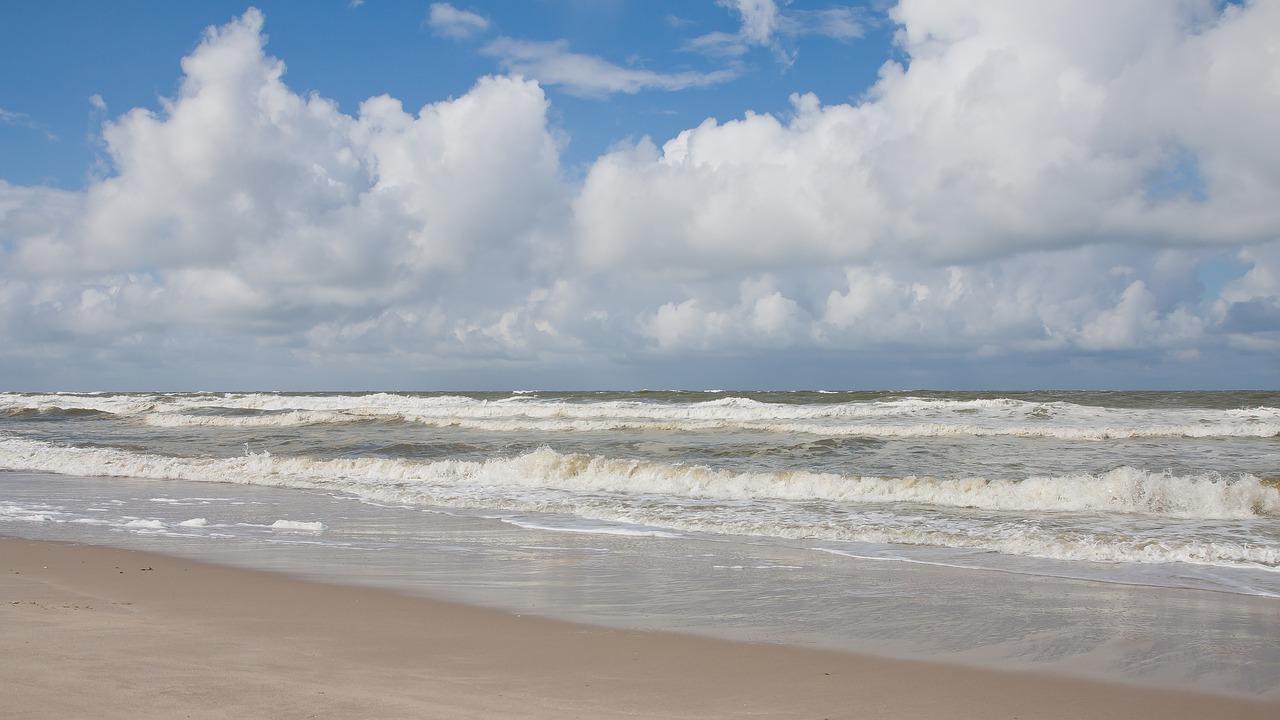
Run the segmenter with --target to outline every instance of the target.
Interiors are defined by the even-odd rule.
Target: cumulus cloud
[[[1083,12],[1086,5],[903,2],[892,13],[910,63],[887,62],[864,103],[824,105],[814,95],[795,95],[790,117],[752,114],[723,123],[710,119],[657,147],[646,140],[598,159],[577,202],[581,235],[592,239],[583,252],[590,262],[727,262],[758,267],[800,262],[860,262],[891,255],[960,263],[1005,254],[1101,242],[1160,244],[1256,243],[1276,239],[1280,209],[1271,199],[1280,191],[1279,163],[1265,118],[1280,114],[1280,68],[1264,36],[1280,22],[1280,6],[1270,2],[1209,13],[1205,4],[1153,2],[1127,4],[1124,12]],[[1152,195],[1148,185],[1173,157],[1193,157],[1203,193]],[[1224,117],[1241,118],[1228,129]]]
[[[641,325],[643,333],[654,340],[661,349],[678,351],[714,349],[720,347],[785,347],[801,340],[814,319],[793,300],[775,288],[774,279],[768,275],[744,279],[739,285],[737,302],[721,308],[709,306],[700,299],[692,298],[679,302],[668,302],[643,318]]]
[[[571,94],[586,97],[602,97],[616,93],[634,94],[644,90],[675,91],[721,83],[733,79],[734,73],[728,70],[704,72],[689,71],[670,73],[661,73],[645,69],[619,66],[599,57],[570,51],[568,42],[563,40],[543,42],[502,37],[495,40],[484,48],[484,53],[498,59],[501,66],[507,71],[536,79],[543,85],[558,86]]]
[[[1204,382],[1215,363],[1229,361],[1249,384],[1274,384],[1280,325],[1280,161],[1268,118],[1280,116],[1280,58],[1265,34],[1280,23],[1275,2],[1218,8],[1213,2],[1009,3],[906,0],[890,11],[904,60],[886,62],[875,85],[855,104],[822,104],[814,95],[796,94],[789,113],[706,121],[659,144],[642,138],[600,156],[580,182],[565,179],[543,84],[558,83],[580,94],[604,94],[708,81],[618,67],[558,46],[505,40],[490,48],[519,76],[481,78],[466,94],[411,110],[387,95],[369,98],[351,115],[323,97],[288,88],[284,63],[265,52],[262,15],[255,10],[210,31],[183,61],[177,92],[154,110],[133,109],[104,123],[101,139],[109,169],[82,192],[0,184],[0,369],[14,383],[65,385],[69,376],[104,384],[253,384],[438,385],[536,380],[550,384],[625,383],[645,367],[722,369],[731,358],[788,357],[786,368],[819,361],[825,367],[940,368],[931,382],[946,383],[957,363],[992,369],[998,382],[1010,368],[1049,363],[1128,363],[1127,369],[1183,367],[1182,382]],[[1225,256],[1237,271],[1212,283],[1204,278]],[[762,23],[776,37],[784,15]]]
[[[465,39],[473,37],[488,30],[490,23],[485,17],[473,12],[459,9],[448,3],[434,3],[429,6],[428,17],[428,23],[436,34],[456,39]]]
[[[363,102],[356,117],[344,114],[328,99],[295,94],[283,83],[284,64],[263,52],[262,15],[253,9],[227,25],[209,30],[200,46],[182,61],[184,76],[176,96],[164,101],[160,112],[136,109],[104,125],[103,142],[114,172],[81,194],[0,185],[0,220],[6,289],[26,297],[10,308],[9,324],[41,325],[47,337],[122,337],[166,329],[200,335],[210,330],[289,343],[313,324],[382,316],[388,307],[408,304],[425,318],[437,302],[462,302],[473,293],[492,303],[527,293],[519,285],[537,274],[544,230],[564,205],[556,141],[546,126],[547,100],[535,82],[503,77],[482,78],[466,95],[407,112],[396,99],[380,95]],[[494,280],[479,288],[462,276],[488,272]]]

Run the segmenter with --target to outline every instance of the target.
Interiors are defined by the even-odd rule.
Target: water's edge
[[[1263,698],[1280,698],[1280,602],[1266,598],[1184,589],[1156,588],[848,557],[794,545],[752,542],[749,538],[662,537],[555,531],[488,518],[373,505],[335,494],[220,484],[0,473],[0,497],[80,498],[137,519],[133,528],[66,522],[0,522],[0,533],[27,538],[80,542],[156,552],[342,584],[372,585],[434,598],[571,621],[642,630],[662,630],[1005,669],[1044,671],[1163,687],[1184,687]],[[250,520],[232,537],[218,537],[217,522],[183,526],[189,520],[220,515]]]

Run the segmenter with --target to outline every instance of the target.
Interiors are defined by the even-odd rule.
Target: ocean
[[[1219,689],[1280,693],[1280,451],[1280,392],[514,392],[469,393],[0,393],[0,534],[137,547],[334,579],[414,588],[468,602],[628,626],[713,632],[746,639],[792,641],[932,657],[987,648],[996,661],[1042,652],[1047,628],[1057,633],[1062,662],[1130,668],[1143,661],[1169,682],[1220,675]],[[1123,643],[1134,632],[1188,647],[1174,669],[1134,655]],[[1170,589],[1220,601],[1186,600],[1171,614]],[[1112,661],[1096,663],[1104,645]]]

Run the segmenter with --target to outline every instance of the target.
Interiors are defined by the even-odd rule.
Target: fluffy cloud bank
[[[686,261],[731,255],[765,267],[788,261],[863,262],[890,257],[910,257],[945,263],[1103,242],[1165,245],[1258,243],[1276,239],[1280,221],[1280,156],[1270,122],[1280,115],[1280,50],[1271,39],[1280,25],[1280,4],[1263,3],[1213,14],[1210,3],[1128,2],[1120,12],[1103,3],[904,2],[892,11],[910,65],[888,62],[864,103],[823,106],[813,95],[795,95],[790,119],[755,114],[721,124],[712,118],[657,147],[646,141],[599,160],[581,193],[579,219],[599,261]]]
[[[1269,120],[1280,116],[1280,3],[1219,7],[1214,2],[1037,3],[904,0],[890,12],[906,61],[885,63],[878,83],[856,104],[823,105],[814,95],[796,94],[790,115],[707,121],[658,145],[647,138],[599,157],[581,183],[566,182],[540,84],[517,76],[481,78],[467,94],[408,112],[393,97],[371,97],[351,116],[323,97],[297,94],[284,83],[284,64],[264,52],[263,16],[255,10],[209,33],[184,61],[180,90],[156,111],[135,109],[105,124],[101,135],[111,170],[81,193],[0,184],[0,365],[15,384],[146,384],[157,373],[168,383],[324,383],[350,386],[387,381],[519,384],[523,373],[551,384],[589,384],[573,368],[664,367],[786,354],[796,362],[903,364],[926,357],[936,364],[1125,363],[1124,368],[1183,366],[1182,382],[1206,383],[1205,368],[1227,356],[1249,384],[1274,384],[1280,331],[1280,155]],[[743,12],[744,33],[768,34]],[[811,381],[849,383],[846,374]]]

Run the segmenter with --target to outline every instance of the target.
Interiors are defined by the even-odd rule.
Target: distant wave
[[[1280,565],[1280,546],[1232,540],[1224,534],[1153,539],[1105,531],[1063,530],[1015,520],[949,518],[939,522],[918,521],[910,507],[928,506],[1003,511],[1122,513],[1210,520],[1280,518],[1280,490],[1251,475],[1175,475],[1122,467],[1106,473],[1027,478],[1017,481],[978,478],[870,477],[804,472],[735,473],[702,467],[559,453],[545,448],[514,457],[479,461],[348,458],[324,460],[256,454],[227,458],[180,458],[105,448],[76,448],[16,437],[0,439],[0,468],[84,475],[225,482],[340,491],[381,502],[574,514],[589,519],[627,522],[684,531],[963,547],[1050,558],[1112,562],[1192,562],[1231,566],[1275,568]],[[905,515],[882,509],[860,515],[837,510],[867,504],[907,503]],[[814,502],[828,508],[815,516]]]
[[[109,417],[115,414],[110,412],[96,409],[47,405],[42,405],[37,407],[11,407],[0,410],[0,416],[18,419],[30,419],[53,420],[100,417]]]
[[[739,397],[680,403],[620,400],[586,402],[539,399],[523,393],[492,401],[459,396],[416,396],[381,393],[366,395],[287,395],[253,393],[220,395],[89,396],[0,394],[0,414],[96,411],[165,427],[281,427],[382,421],[500,432],[698,431],[726,429],[841,437],[919,438],[969,436],[999,436],[1085,440],[1172,437],[1280,437],[1280,409],[1268,407],[1245,409],[1127,409],[1094,407],[1062,402],[1037,403],[1005,398],[957,400],[912,397],[873,402],[792,404],[763,402]]]

